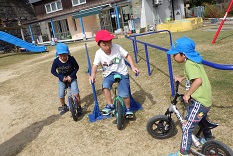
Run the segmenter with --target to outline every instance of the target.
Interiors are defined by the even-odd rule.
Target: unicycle
[[[78,107],[77,100],[75,96],[71,93],[71,83],[67,82],[65,83],[66,85],[68,96],[68,102],[67,100],[68,104],[68,107],[71,113],[72,117],[74,121],[77,121],[79,116],[81,115],[82,109],[81,107]]]
[[[123,98],[118,95],[117,93],[118,85],[121,80],[121,75],[117,74],[115,74],[114,77],[114,82],[118,84],[117,85],[114,89],[114,91],[115,97],[113,101],[114,101],[114,105],[115,109],[114,115],[116,116],[116,122],[118,130],[121,130],[123,128],[124,124],[125,117],[127,119],[131,119],[135,117],[132,115],[126,115],[125,112],[125,107],[126,109],[125,104]]]
[[[205,136],[203,133],[204,137],[205,138],[201,138],[200,136],[203,131],[208,132],[209,130],[214,128],[218,126],[218,124],[210,122],[205,118],[203,118],[198,124],[199,129],[196,134],[192,134],[192,142],[191,151],[194,155],[201,156],[233,156],[233,152],[231,148],[225,144],[219,141],[215,140],[212,139],[212,135]],[[182,125],[183,121],[184,123],[184,119],[179,111],[176,106],[178,100],[177,99],[179,98],[181,102],[184,102],[183,98],[183,94],[179,94],[178,91],[179,83],[177,80],[176,85],[175,95],[169,107],[165,113],[165,115],[159,115],[155,116],[148,120],[146,127],[148,132],[153,138],[160,139],[164,139],[169,138],[175,135],[176,126],[171,116],[173,112]]]
[[[118,85],[121,80],[121,75],[117,74],[115,74],[114,77],[114,83],[117,83],[117,85],[114,89],[114,91],[115,97],[113,101],[114,101],[114,105],[115,109],[114,114],[116,117],[116,122],[118,130],[121,130],[123,128],[124,122],[125,107],[124,100],[118,95],[117,94]]]

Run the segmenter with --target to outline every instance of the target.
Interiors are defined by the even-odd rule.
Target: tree
[[[202,5],[207,3],[208,4],[216,4],[216,0],[190,0],[190,5],[191,7],[202,6]]]

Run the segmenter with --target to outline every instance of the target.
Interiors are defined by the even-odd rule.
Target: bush
[[[204,3],[205,9],[204,13],[204,17],[209,18],[219,18],[224,17],[225,13],[226,10],[222,9],[226,7],[223,7],[221,10],[218,5],[213,5],[206,3]]]

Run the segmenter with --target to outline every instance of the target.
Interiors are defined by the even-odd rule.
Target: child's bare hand
[[[176,81],[182,82],[184,79],[184,77],[176,77],[176,75],[174,79],[176,83]]]
[[[90,85],[91,83],[95,83],[96,82],[96,78],[91,76],[90,75],[89,80]]]
[[[69,76],[67,76],[67,81],[70,82],[72,81],[72,78]]]
[[[132,70],[135,74],[139,74],[139,69],[135,67],[132,67]]]
[[[190,96],[191,95],[185,94],[183,97],[183,98],[185,102],[185,103],[189,103],[188,100],[189,102]]]
[[[67,77],[65,76],[64,75],[63,82],[66,82],[67,81]]]

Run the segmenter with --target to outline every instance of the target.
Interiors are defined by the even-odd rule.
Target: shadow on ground
[[[31,142],[37,137],[42,130],[44,126],[50,125],[60,118],[61,117],[58,113],[58,115],[52,115],[43,120],[39,121],[40,122],[35,122],[29,126],[25,128],[20,132],[11,138],[0,145],[0,150],[1,156],[10,156],[17,155]]]

